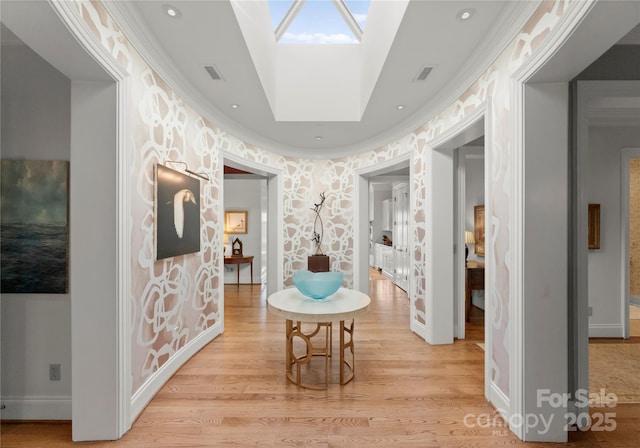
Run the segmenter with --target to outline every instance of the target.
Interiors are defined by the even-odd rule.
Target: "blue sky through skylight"
[[[278,42],[283,43],[324,44],[349,44],[358,43],[358,40],[340,14],[332,0],[307,0],[302,7],[282,37]],[[280,23],[293,3],[293,0],[268,0],[274,31]],[[370,0],[349,0],[345,3],[360,26],[364,31]]]
[[[275,32],[275,30],[281,22],[287,12],[293,4],[295,0],[268,0],[268,5],[272,20],[273,28]]]
[[[359,25],[362,31],[364,32],[370,4],[370,0],[344,0],[344,2]]]

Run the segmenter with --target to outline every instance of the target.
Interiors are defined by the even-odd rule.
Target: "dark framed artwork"
[[[590,203],[588,206],[588,249],[600,249],[600,204],[596,204]]]
[[[22,160],[1,160],[1,167],[0,231],[1,273],[1,293],[34,293],[63,294],[68,293],[68,259],[69,161]]]
[[[485,212],[484,205],[478,205],[474,207],[474,228],[475,246],[474,253],[479,256],[485,256]]]
[[[225,211],[225,216],[224,229],[225,233],[230,234],[245,234],[248,232],[247,221],[248,211]]]
[[[154,212],[155,254],[156,260],[197,252],[200,250],[200,180],[160,164],[155,164],[155,208]]]

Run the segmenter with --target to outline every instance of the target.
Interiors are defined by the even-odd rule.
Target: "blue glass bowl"
[[[323,299],[335,293],[341,287],[344,276],[344,272],[313,272],[306,270],[294,271],[293,278],[293,282],[297,289],[304,295],[313,299]]]

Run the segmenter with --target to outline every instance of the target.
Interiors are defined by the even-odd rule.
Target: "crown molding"
[[[509,3],[509,8],[503,11],[496,24],[492,28],[494,32],[480,42],[478,48],[467,62],[449,82],[441,89],[439,94],[431,100],[404,122],[404,126],[396,129],[393,137],[387,137],[388,143],[396,140],[414,131],[426,123],[432,118],[443,111],[465,92],[470,86],[480,78],[506,49],[540,5],[540,0],[533,1],[518,1]]]
[[[196,112],[212,122],[217,127],[246,143],[271,151],[277,154],[301,157],[296,151],[283,152],[278,143],[263,137],[227,117],[223,112],[208,102],[200,100],[201,96],[173,61],[162,48],[158,46],[152,36],[153,34],[146,25],[145,21],[135,6],[130,6],[133,2],[106,1],[101,3],[118,25],[145,63],[163,79],[177,95]]]
[[[458,72],[440,91],[437,95],[402,123],[392,128],[353,145],[305,150],[293,147],[286,147],[279,143],[267,138],[228,118],[226,114],[208,102],[201,100],[201,96],[163,49],[156,44],[149,29],[137,9],[128,2],[106,2],[102,3],[146,63],[195,111],[229,134],[249,144],[269,151],[279,155],[307,159],[329,159],[356,155],[379,148],[394,142],[415,131],[451,104],[488,69],[518,34],[541,2],[540,0],[508,2],[507,6],[501,13],[495,25],[491,27],[492,32],[481,41],[472,56]]]

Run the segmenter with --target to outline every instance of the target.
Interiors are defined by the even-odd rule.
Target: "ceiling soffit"
[[[399,139],[423,125],[426,120],[448,106],[477,79],[507,46],[540,4],[536,1],[515,2],[511,1],[498,2],[501,11],[493,20],[489,34],[482,36],[472,54],[468,56],[465,63],[428,99],[413,100],[416,106],[402,114],[402,118],[384,121],[385,125],[371,119],[372,103],[368,106],[361,122],[332,122],[326,124],[336,138],[313,139],[317,131],[326,129],[320,122],[277,122],[260,112],[260,95],[264,100],[264,105],[272,116],[264,90],[254,71],[259,91],[250,86],[245,91],[231,90],[234,94],[244,95],[245,104],[251,104],[252,108],[241,108],[245,116],[230,113],[225,102],[207,100],[207,94],[197,88],[199,82],[184,69],[190,64],[176,64],[167,48],[157,38],[147,20],[160,20],[155,14],[155,1],[143,2],[103,2],[106,9],[151,68],[193,109],[229,133],[249,144],[287,156],[317,159],[327,159],[362,153]],[[230,1],[192,2],[207,8],[216,6],[214,16],[219,19],[232,18],[216,24],[224,32],[216,42],[224,42],[223,47],[239,53],[247,52],[247,59],[251,59],[247,49]],[[432,2],[410,1],[401,26],[410,18],[411,5],[430,5]],[[254,60],[238,74],[244,82],[254,69]],[[217,91],[221,96],[230,90],[228,80]],[[235,27],[244,48],[237,46],[231,22]],[[262,45],[276,45],[273,39],[264,41]],[[393,47],[385,63],[387,67],[394,52]],[[161,20],[164,31],[158,31],[165,35],[168,24]],[[370,103],[376,99],[376,92],[382,88],[377,85]],[[272,26],[267,22],[260,22],[273,33]],[[189,29],[175,29],[176,33],[187,33]],[[199,66],[198,68],[210,82],[207,73]],[[143,15],[140,8],[150,4]],[[455,2],[435,2],[444,6]],[[228,73],[221,63],[222,75]],[[204,63],[218,59],[203,59]],[[386,89],[395,95],[396,89]],[[231,34],[229,41],[222,37]],[[402,34],[402,27],[394,40]]]
[[[267,2],[248,2],[240,0],[232,0],[231,4],[268,101],[276,121],[315,121],[320,122],[359,121],[362,117],[383,67],[407,7],[409,0],[398,0],[391,2],[371,2],[367,22],[367,31],[363,36],[360,44],[331,45],[313,44],[277,44],[273,30]]]

